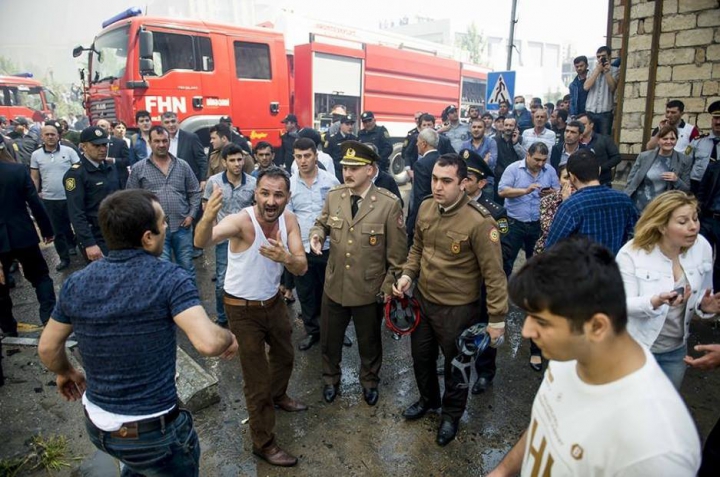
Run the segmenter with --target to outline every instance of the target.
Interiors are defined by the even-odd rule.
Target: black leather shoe
[[[70,266],[70,262],[67,260],[61,260],[55,268],[57,272],[65,269],[69,267]]]
[[[346,335],[344,335],[343,344],[346,347],[351,347],[353,343],[353,341]]]
[[[328,403],[332,403],[335,399],[338,393],[338,385],[325,385],[323,391],[323,396],[324,400]]]
[[[492,383],[492,380],[486,377],[479,377],[474,385],[471,390],[472,394],[479,394],[487,390]]]
[[[320,340],[318,335],[310,334],[312,335],[307,335],[304,339],[300,341],[298,345],[298,349],[301,351],[305,351],[309,349]]]
[[[450,442],[455,439],[457,433],[458,427],[457,423],[449,420],[443,420],[438,430],[437,439],[436,441],[438,445],[443,446],[447,445]]]
[[[363,388],[363,395],[364,399],[368,405],[372,406],[376,405],[379,397],[379,393],[377,388]]]
[[[402,414],[405,419],[410,420],[415,420],[419,419],[425,415],[429,410],[436,410],[440,406],[429,406],[422,402],[423,401],[418,401],[406,409]]]

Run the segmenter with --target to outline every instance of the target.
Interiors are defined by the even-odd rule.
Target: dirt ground
[[[277,411],[276,433],[280,445],[300,458],[299,466],[289,469],[274,468],[252,456],[242,384],[242,375],[238,359],[228,361],[199,357],[184,336],[180,336],[179,344],[210,373],[218,377],[221,402],[194,414],[195,423],[202,445],[201,476],[432,476],[455,475],[482,476],[493,468],[515,441],[528,422],[532,400],[542,376],[528,367],[529,344],[520,337],[523,316],[515,308],[508,318],[508,338],[498,354],[498,374],[489,392],[471,397],[456,440],[443,449],[434,443],[440,416],[433,413],[418,421],[408,422],[401,417],[402,410],[417,399],[408,337],[395,342],[387,331],[383,336],[384,358],[379,403],[371,408],[363,400],[358,378],[359,357],[356,344],[344,350],[342,393],[331,405],[322,400],[321,359],[319,345],[306,352],[296,351],[294,371],[288,394],[310,405],[308,412],[291,414]],[[64,402],[57,393],[53,375],[45,370],[39,361],[36,348],[3,345],[6,385],[0,388],[0,460],[27,454],[29,439],[35,435],[64,435],[68,438],[70,455],[78,458],[56,476],[119,476],[116,464],[99,454],[88,439],[83,425],[81,404]],[[704,439],[720,415],[717,403],[720,393],[720,372],[700,372],[689,369],[682,391]],[[36,303],[32,287],[17,273],[18,285],[12,292],[15,316],[20,322],[39,325]],[[195,261],[205,309],[214,310],[213,252]],[[697,322],[691,344],[720,342],[720,329],[713,324]],[[79,257],[73,258],[73,267],[61,273],[54,272],[57,256],[52,248],[45,248],[45,254],[58,290],[64,277],[83,266]],[[291,312],[294,322],[293,342],[297,343],[304,335],[297,302]],[[18,475],[48,475],[39,470]],[[29,331],[20,336],[36,337],[39,331]],[[348,334],[355,340],[352,326]]]

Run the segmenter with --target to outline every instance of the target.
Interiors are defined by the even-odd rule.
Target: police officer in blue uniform
[[[377,165],[382,171],[388,171],[390,162],[388,161],[393,150],[393,146],[390,140],[390,135],[387,129],[383,126],[377,126],[373,111],[364,111],[361,116],[361,120],[363,128],[358,132],[358,141],[365,143],[370,143],[376,146],[380,159]]]
[[[709,164],[716,161],[720,158],[720,101],[714,101],[708,108],[708,112],[711,116],[711,132],[700,136],[692,141],[685,151],[685,155],[691,157],[693,161],[693,165],[690,178],[692,191],[697,194],[699,185]]]

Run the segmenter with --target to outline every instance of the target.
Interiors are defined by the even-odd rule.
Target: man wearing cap
[[[32,153],[31,159],[30,172],[35,188],[40,192],[43,204],[50,218],[55,234],[54,244],[60,260],[55,270],[60,271],[70,266],[70,254],[75,251],[76,244],[75,237],[71,227],[67,204],[65,189],[63,185],[63,177],[73,164],[79,163],[80,159],[73,149],[59,143],[59,124],[51,120],[44,125],[41,130],[43,146]]]
[[[352,115],[345,115],[339,119],[339,131],[335,134],[329,137],[324,146],[328,153],[332,157],[334,164],[334,170],[337,178],[342,184],[343,180],[343,174],[341,162],[341,145],[344,141],[353,140],[353,141],[358,140],[356,136],[352,134],[352,130],[355,123],[355,117]]]
[[[502,237],[508,233],[509,229],[507,211],[492,200],[491,195],[484,193],[483,189],[488,177],[492,177],[493,173],[486,161],[478,154],[471,150],[467,149],[460,151],[460,156],[466,161],[468,172],[465,187],[466,194],[487,210],[495,221],[501,238],[501,248],[503,242]],[[472,394],[478,394],[483,392],[491,385],[496,373],[496,360],[497,348],[489,347],[475,359],[475,365],[478,378],[472,389]],[[484,284],[481,289],[480,314],[480,322],[487,324],[489,319],[487,308],[487,290]]]
[[[711,130],[709,134],[703,135],[692,141],[684,153],[693,159],[693,167],[691,173],[691,189],[697,193],[698,187],[709,164],[717,161],[720,156],[720,101],[714,101],[708,108],[708,112],[711,116]]]
[[[393,146],[390,140],[390,134],[384,126],[377,126],[373,111],[364,111],[361,116],[362,128],[358,134],[358,141],[365,143],[370,143],[375,145],[378,151],[379,159],[377,166],[383,171],[388,171],[390,163],[389,160],[393,150]]]
[[[130,159],[130,151],[128,145],[124,140],[116,138],[113,134],[111,123],[105,119],[101,119],[97,121],[96,125],[104,130],[108,136],[109,141],[107,147],[107,155],[105,159],[105,163],[111,166],[117,175],[117,179],[120,184],[121,188],[125,188],[128,178],[128,168],[131,164]]]
[[[348,115],[347,108],[343,105],[335,105],[331,111],[332,119],[332,123],[328,129],[326,133],[326,137],[330,137],[336,134],[340,130],[340,126],[342,118]]]
[[[79,244],[83,254],[88,262],[98,260],[109,252],[99,227],[98,216],[99,207],[102,200],[113,192],[121,189],[117,176],[105,163],[107,152],[108,137],[104,130],[96,126],[92,126],[81,131],[80,142],[83,153],[80,158],[80,163],[74,165],[64,174],[63,181],[66,195],[69,216]]]
[[[440,128],[438,132],[443,134],[450,139],[451,144],[454,150],[458,151],[463,148],[461,145],[471,137],[469,125],[460,122],[458,110],[455,105],[448,105],[443,112],[443,116],[447,116],[447,120],[444,125]]]
[[[417,158],[416,141],[421,128],[421,119],[424,114],[421,110],[415,113],[414,120],[416,126],[408,132],[402,146],[401,153],[406,171],[409,171],[410,178],[412,179],[412,172],[411,167]]]
[[[345,331],[352,317],[356,331],[361,364],[360,377],[364,399],[368,405],[374,406],[378,399],[379,374],[382,362],[381,325],[381,305],[390,299],[395,276],[400,270],[407,254],[406,230],[399,199],[384,189],[378,188],[371,182],[379,156],[368,146],[356,141],[345,141],[342,145],[342,161],[345,184],[330,190],[322,210],[310,232],[310,249],[319,256],[326,238],[330,237],[330,249],[321,310],[321,343],[323,360],[324,400],[329,403],[335,401],[341,378],[340,366]]]
[[[487,286],[489,319],[488,334],[495,343],[504,334],[505,316],[508,310],[507,283],[503,272],[500,238],[496,223],[486,209],[468,197],[465,191],[467,168],[465,161],[456,154],[444,154],[437,160],[432,171],[433,200],[425,200],[419,207],[416,235],[401,276],[393,286],[393,293],[401,298],[416,280],[414,295],[420,305],[421,321],[410,337],[414,372],[420,396],[419,400],[404,410],[403,417],[408,420],[420,419],[429,411],[442,407],[442,417],[436,440],[438,445],[445,446],[455,438],[460,418],[465,410],[468,391],[466,382],[460,382],[456,373],[452,372],[452,360],[459,352],[455,341],[463,331],[478,321],[477,312],[481,297],[481,287],[484,282]],[[435,369],[439,345],[445,359],[444,373],[445,389],[442,397]]]
[[[19,161],[20,162],[28,167],[30,166],[30,159],[33,152],[38,146],[40,141],[39,135],[30,129],[30,123],[28,119],[19,115],[13,122],[14,130],[9,135],[16,146],[16,156]]]
[[[295,114],[289,114],[281,121],[285,126],[285,132],[281,136],[281,145],[275,156],[275,164],[285,169],[289,173],[290,173],[293,161],[293,147],[294,143],[298,138],[298,120]]]
[[[232,118],[229,116],[222,116],[218,122],[227,126],[230,130],[230,141],[240,146],[248,155],[252,154],[252,146],[250,142],[242,133],[239,129],[233,126]],[[247,158],[245,158],[245,159],[247,163]]]

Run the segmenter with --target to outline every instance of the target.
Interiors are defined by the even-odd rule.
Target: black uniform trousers
[[[39,316],[43,326],[48,321],[56,303],[56,299],[52,280],[49,275],[48,267],[38,245],[12,250],[0,254],[4,275],[8,277],[10,266],[14,260],[18,260],[22,267],[24,276],[33,285],[39,304]],[[0,284],[0,328],[5,333],[17,333],[17,323],[12,313],[13,304],[10,295],[10,288],[5,284]]]
[[[717,259],[720,254],[720,216],[707,213],[701,217],[700,232],[708,241],[712,247],[716,250],[716,254],[713,267],[713,289],[716,291],[720,291],[720,261]]]
[[[363,388],[377,388],[380,380],[379,373],[382,363],[382,351],[381,330],[382,318],[380,305],[374,302],[366,305],[345,307],[329,298],[324,292],[322,299],[320,339],[322,354],[323,378],[326,385],[339,385],[341,377],[341,363],[345,331],[352,317],[357,336],[357,341],[361,364],[360,369],[360,382]]]
[[[54,245],[58,255],[61,260],[69,261],[69,251],[76,246],[76,239],[71,226],[66,200],[47,200],[43,199],[42,201],[45,208],[51,221],[54,232]]]
[[[489,346],[476,358],[475,367],[478,377],[484,377],[491,381],[493,380],[496,373],[496,362],[497,348]],[[487,324],[489,321],[489,316],[487,310],[487,290],[485,285],[483,284],[481,288],[480,315],[480,323]]]
[[[467,388],[459,389],[453,379],[451,362],[458,354],[456,339],[466,329],[478,321],[478,302],[457,306],[435,304],[425,299],[416,287],[415,296],[420,304],[421,320],[411,336],[411,349],[415,377],[422,402],[429,407],[437,407],[442,405],[443,418],[458,422],[466,407],[468,392]],[[444,370],[445,390],[441,398],[436,366],[439,344],[445,358]]]
[[[320,314],[326,271],[329,255],[329,250],[324,250],[320,256],[313,253],[306,253],[308,265],[308,270],[304,275],[295,277],[295,283],[298,297],[301,306],[302,318],[307,335],[320,336]]]

